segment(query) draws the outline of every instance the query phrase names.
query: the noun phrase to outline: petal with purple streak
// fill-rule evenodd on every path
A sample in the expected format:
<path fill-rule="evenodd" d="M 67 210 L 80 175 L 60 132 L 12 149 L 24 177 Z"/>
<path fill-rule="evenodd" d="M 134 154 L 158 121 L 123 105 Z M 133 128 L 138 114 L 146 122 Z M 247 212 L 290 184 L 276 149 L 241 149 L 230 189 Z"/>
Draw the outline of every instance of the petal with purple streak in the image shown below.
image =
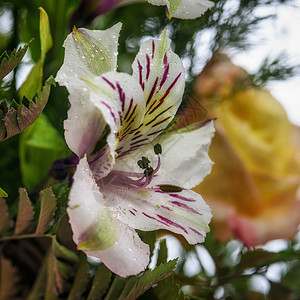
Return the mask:
<path fill-rule="evenodd" d="M 161 136 L 154 141 L 132 152 L 131 154 L 117 160 L 115 167 L 116 170 L 131 171 L 137 172 L 140 170 L 135 161 L 143 156 L 147 156 L 154 166 L 157 164 L 157 158 L 153 152 L 153 148 L 156 143 L 160 143 L 162 147 L 161 164 L 160 176 L 154 177 L 152 181 L 152 185 L 158 185 L 162 183 L 160 178 L 163 178 L 164 184 L 179 185 L 184 188 L 192 188 L 200 183 L 210 172 L 213 164 L 208 155 L 208 149 L 215 131 L 213 121 L 209 121 L 204 124 L 195 124 L 189 128 L 172 132 Z"/>
<path fill-rule="evenodd" d="M 212 1 L 204 0 L 179 0 L 181 1 L 175 0 L 148 0 L 148 2 L 154 5 L 161 6 L 166 6 L 167 15 L 170 20 L 173 17 L 183 19 L 194 19 L 200 17 L 206 10 L 211 8 L 214 4 Z"/>
<path fill-rule="evenodd" d="M 68 209 L 67 209 L 73 233 L 73 239 L 80 249 L 87 254 L 101 259 L 105 265 L 115 273 L 123 277 L 137 274 L 144 270 L 149 262 L 149 246 L 143 243 L 135 231 L 123 223 L 117 220 L 105 204 L 105 196 L 99 192 L 99 188 L 94 180 L 93 175 L 89 167 L 85 156 L 78 164 L 74 177 L 74 182 L 71 189 L 69 199 Z"/>
<path fill-rule="evenodd" d="M 151 188 L 147 188 L 143 191 L 136 191 L 130 187 L 125 190 L 122 196 L 121 193 L 117 202 L 112 196 L 106 204 L 112 212 L 113 211 L 117 218 L 124 223 L 133 228 L 141 230 L 148 231 L 160 229 L 164 229 L 184 236 L 188 243 L 193 244 L 203 242 L 206 234 L 209 230 L 208 224 L 209 224 L 211 217 L 210 209 L 199 194 L 189 190 L 183 190 L 178 193 L 171 193 L 163 192 L 157 187 Z M 110 186 L 104 186 L 102 189 L 104 195 L 111 194 Z M 134 217 L 130 211 L 134 206 L 135 212 Z M 178 194 L 178 198 L 173 196 Z"/>
<path fill-rule="evenodd" d="M 181 60 L 176 54 L 172 52 L 169 46 L 170 41 L 166 36 L 166 31 L 164 31 L 159 40 L 149 40 L 143 43 L 139 52 L 136 57 L 132 66 L 133 70 L 133 76 L 140 85 L 144 93 L 143 98 L 146 105 L 146 111 L 142 124 L 132 130 L 127 132 L 126 143 L 123 143 L 123 150 L 118 152 L 121 157 L 150 142 L 165 129 L 174 116 L 181 102 L 185 83 L 184 70 Z"/>

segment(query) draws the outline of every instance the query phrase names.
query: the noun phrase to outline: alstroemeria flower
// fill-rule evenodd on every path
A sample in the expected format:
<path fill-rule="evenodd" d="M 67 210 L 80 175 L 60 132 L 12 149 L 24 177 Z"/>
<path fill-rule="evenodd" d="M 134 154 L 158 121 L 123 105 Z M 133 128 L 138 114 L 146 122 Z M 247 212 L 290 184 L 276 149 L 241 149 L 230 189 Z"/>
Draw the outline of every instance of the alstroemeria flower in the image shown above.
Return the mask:
<path fill-rule="evenodd" d="M 216 235 L 220 239 L 225 240 L 233 236 L 238 238 L 247 246 L 256 246 L 267 242 L 272 239 L 281 238 L 289 239 L 293 237 L 299 228 L 300 220 L 300 148 L 293 140 L 295 128 L 288 119 L 286 113 L 280 103 L 265 89 L 253 87 L 245 70 L 233 64 L 227 56 L 217 53 L 213 57 L 196 80 L 195 90 L 195 98 L 202 100 L 202 104 L 208 108 L 212 116 L 217 117 L 216 126 L 216 133 L 210 148 L 210 154 L 215 164 L 211 173 L 204 182 L 193 189 L 202 194 L 211 207 L 214 216 L 213 223 Z M 197 104 L 191 106 L 182 111 L 182 119 L 188 120 L 191 111 L 195 112 Z"/>
<path fill-rule="evenodd" d="M 114 9 L 121 6 L 127 5 L 133 3 L 142 2 L 146 1 L 153 5 L 160 6 L 165 6 L 166 8 L 167 17 L 171 19 L 172 17 L 182 19 L 195 19 L 199 17 L 207 10 L 213 7 L 214 3 L 212 1 L 204 0 L 83 0 L 80 6 L 75 12 L 72 17 L 72 21 L 76 23 L 76 19 L 84 17 L 87 21 L 93 19 L 98 16 Z"/>
<path fill-rule="evenodd" d="M 183 235 L 190 244 L 203 242 L 211 217 L 210 209 L 199 195 L 189 189 L 197 185 L 210 172 L 212 163 L 207 153 L 214 130 L 212 121 L 177 132 L 159 136 L 173 118 L 181 102 L 185 82 L 183 65 L 179 57 L 170 50 L 168 39 L 165 30 L 159 40 L 149 40 L 143 43 L 132 65 L 133 75 L 116 72 L 117 41 L 120 25 L 109 28 L 109 36 L 113 36 L 112 41 L 107 38 L 108 31 L 89 31 L 85 29 L 75 29 L 67 38 L 64 45 L 66 49 L 65 60 L 56 78 L 59 83 L 67 87 L 71 105 L 65 125 L 65 135 L 68 145 L 81 159 L 74 175 L 74 182 L 70 193 L 68 212 L 75 242 L 79 248 L 89 255 L 100 258 L 107 267 L 121 276 L 137 274 L 145 269 L 149 261 L 149 247 L 141 241 L 134 229 L 148 231 L 163 229 Z"/>

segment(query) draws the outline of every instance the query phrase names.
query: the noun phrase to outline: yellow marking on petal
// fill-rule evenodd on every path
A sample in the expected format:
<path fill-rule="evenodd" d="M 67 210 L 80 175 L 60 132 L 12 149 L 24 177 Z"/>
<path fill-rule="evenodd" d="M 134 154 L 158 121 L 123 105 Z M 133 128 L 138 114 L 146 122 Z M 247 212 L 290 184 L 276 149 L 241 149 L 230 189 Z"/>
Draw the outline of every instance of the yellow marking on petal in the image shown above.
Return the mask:
<path fill-rule="evenodd" d="M 138 191 L 138 193 L 145 195 L 149 195 L 149 192 L 147 191 Z"/>
<path fill-rule="evenodd" d="M 109 71 L 113 69 L 112 64 L 112 58 L 107 48 L 98 40 L 89 35 L 86 30 L 81 29 L 77 29 L 74 25 L 72 35 L 74 39 L 74 43 L 79 57 L 81 61 L 85 64 L 94 75 L 98 76 Z"/>
<path fill-rule="evenodd" d="M 169 9 L 169 13 L 168 18 L 171 19 L 172 17 L 176 12 L 177 11 L 180 4 L 182 0 L 170 0 L 169 2 L 170 4 Z"/>
<path fill-rule="evenodd" d="M 119 234 L 118 227 L 116 221 L 113 217 L 108 210 L 104 211 L 101 208 L 101 212 L 102 216 L 99 219 L 95 220 L 94 224 L 92 225 L 86 230 L 81 235 L 77 249 L 81 250 L 96 251 L 102 251 L 111 247 L 119 238 Z"/>

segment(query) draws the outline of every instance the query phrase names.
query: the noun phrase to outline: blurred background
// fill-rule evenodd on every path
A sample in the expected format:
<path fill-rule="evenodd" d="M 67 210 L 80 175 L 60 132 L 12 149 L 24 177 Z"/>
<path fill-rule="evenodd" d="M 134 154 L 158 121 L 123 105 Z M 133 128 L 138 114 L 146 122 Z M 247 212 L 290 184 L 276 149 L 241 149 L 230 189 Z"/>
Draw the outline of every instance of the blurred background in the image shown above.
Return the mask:
<path fill-rule="evenodd" d="M 300 55 L 300 1 L 292 0 L 269 1 L 265 0 L 239 0 L 215 1 L 215 7 L 196 20 L 167 19 L 164 8 L 151 5 L 144 1 L 132 4 L 125 0 L 117 2 L 108 7 L 102 0 L 56 0 L 40 1 L 2 0 L 0 4 L 0 54 L 5 50 L 9 53 L 30 41 L 28 50 L 20 65 L 0 82 L 0 105 L 4 99 L 19 101 L 18 90 L 40 58 L 41 54 L 39 36 L 39 6 L 43 7 L 49 16 L 53 45 L 46 56 L 43 69 L 43 82 L 51 75 L 55 76 L 63 61 L 63 42 L 73 26 L 94 29 L 106 29 L 118 22 L 123 23 L 119 41 L 118 71 L 131 73 L 131 65 L 142 41 L 150 37 L 158 37 L 165 27 L 174 51 L 182 58 L 186 71 L 186 86 L 182 106 L 178 112 L 179 119 L 173 130 L 210 118 L 216 118 L 216 135 L 210 149 L 210 155 L 215 164 L 212 173 L 194 190 L 200 193 L 213 209 L 212 229 L 204 244 L 191 247 L 176 236 L 168 236 L 169 258 L 180 257 L 175 278 L 187 295 L 194 299 L 300 299 L 300 237 L 298 231 L 300 217 L 299 191 L 300 169 Z M 44 114 L 48 128 L 52 129 L 51 146 L 39 149 L 40 157 L 20 156 L 23 148 L 32 146 L 29 135 L 18 135 L 0 143 L 0 183 L 11 199 L 15 199 L 20 185 L 30 189 L 41 181 L 54 161 L 69 154 L 63 139 L 63 121 L 66 117 L 69 106 L 65 87 L 53 86 Z M 23 166 L 31 166 L 30 171 Z"/>

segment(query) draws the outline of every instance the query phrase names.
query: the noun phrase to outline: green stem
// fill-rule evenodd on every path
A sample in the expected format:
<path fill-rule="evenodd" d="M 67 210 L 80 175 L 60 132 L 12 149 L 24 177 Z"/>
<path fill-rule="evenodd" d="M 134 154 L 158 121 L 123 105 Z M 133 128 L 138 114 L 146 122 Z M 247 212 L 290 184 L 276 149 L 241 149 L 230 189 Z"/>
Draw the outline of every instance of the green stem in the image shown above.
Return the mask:
<path fill-rule="evenodd" d="M 52 238 L 56 235 L 48 234 L 37 235 L 33 233 L 33 234 L 16 235 L 1 237 L 0 238 L 0 242 L 15 240 L 22 239 L 35 238 L 48 237 Z"/>

